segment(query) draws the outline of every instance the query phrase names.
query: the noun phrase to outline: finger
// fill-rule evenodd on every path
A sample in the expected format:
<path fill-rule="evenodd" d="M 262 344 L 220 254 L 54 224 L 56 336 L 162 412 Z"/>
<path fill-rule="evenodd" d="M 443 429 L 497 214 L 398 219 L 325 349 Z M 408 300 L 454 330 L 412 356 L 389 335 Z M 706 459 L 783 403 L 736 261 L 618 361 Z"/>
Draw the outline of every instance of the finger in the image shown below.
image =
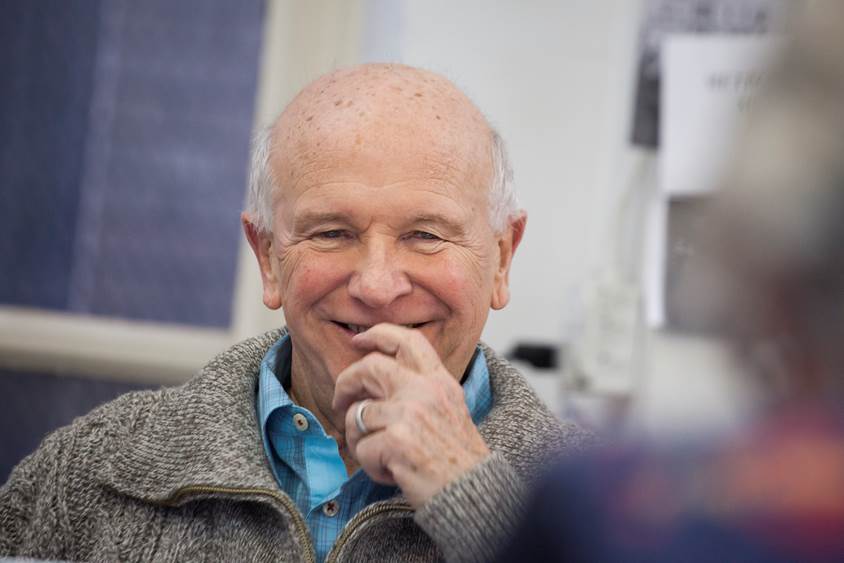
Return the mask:
<path fill-rule="evenodd" d="M 386 434 L 383 430 L 372 434 L 368 434 L 361 439 L 351 451 L 361 468 L 374 481 L 383 485 L 396 485 L 393 474 L 389 467 L 390 463 L 389 449 L 386 443 Z"/>
<path fill-rule="evenodd" d="M 441 360 L 431 344 L 420 331 L 388 323 L 381 323 L 370 328 L 365 332 L 355 335 L 352 340 L 355 346 L 365 349 L 377 350 L 381 352 L 395 357 L 400 364 L 415 371 L 424 372 L 435 369 L 441 365 Z"/>
<path fill-rule="evenodd" d="M 400 471 L 402 465 L 409 465 L 415 467 L 416 463 L 409 461 L 417 456 L 420 446 L 418 438 L 410 426 L 404 423 L 392 423 L 386 428 L 362 437 L 352 452 L 361 467 L 374 481 L 390 485 L 400 484 L 396 481 L 396 471 Z"/>
<path fill-rule="evenodd" d="M 349 450 L 353 452 L 356 445 L 362 435 L 357 425 L 357 412 L 363 401 L 357 401 L 351 404 L 345 415 L 345 439 Z M 369 407 L 365 407 L 361 417 L 366 425 L 365 414 Z M 367 403 L 368 405 L 372 403 Z"/>
<path fill-rule="evenodd" d="M 337 412 L 345 411 L 354 402 L 365 398 L 382 399 L 389 398 L 408 376 L 405 369 L 401 367 L 395 359 L 379 352 L 373 352 L 348 367 L 339 374 L 335 386 L 332 408 Z"/>
<path fill-rule="evenodd" d="M 361 417 L 367 430 L 367 435 L 383 430 L 389 423 L 397 419 L 398 412 L 395 404 L 389 401 L 368 400 L 364 408 Z M 352 404 L 346 413 L 345 422 L 345 435 L 346 441 L 351 451 L 353 451 L 356 445 L 365 435 L 360 432 L 356 421 L 358 409 L 362 401 L 359 401 Z"/>

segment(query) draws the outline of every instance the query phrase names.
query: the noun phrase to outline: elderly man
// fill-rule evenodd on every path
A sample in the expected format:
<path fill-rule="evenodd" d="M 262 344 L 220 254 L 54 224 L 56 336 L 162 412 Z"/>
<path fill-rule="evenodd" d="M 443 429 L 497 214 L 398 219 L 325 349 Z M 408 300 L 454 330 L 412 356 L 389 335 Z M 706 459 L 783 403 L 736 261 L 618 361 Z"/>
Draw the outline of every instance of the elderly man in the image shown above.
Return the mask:
<path fill-rule="evenodd" d="M 473 560 L 489 558 L 518 515 L 524 483 L 534 473 L 545 448 L 577 445 L 584 437 L 576 428 L 559 425 L 514 369 L 478 342 L 489 310 L 507 305 L 509 268 L 525 227 L 526 216 L 516 208 L 501 140 L 467 98 L 442 76 L 398 65 L 366 65 L 326 75 L 305 88 L 254 145 L 248 209 L 242 216 L 243 228 L 260 265 L 265 306 L 285 311 L 288 328 L 248 340 L 220 355 L 181 388 L 126 395 L 56 433 L 18 467 L 0 494 L 0 552 L 64 559 L 271 560 Z"/>

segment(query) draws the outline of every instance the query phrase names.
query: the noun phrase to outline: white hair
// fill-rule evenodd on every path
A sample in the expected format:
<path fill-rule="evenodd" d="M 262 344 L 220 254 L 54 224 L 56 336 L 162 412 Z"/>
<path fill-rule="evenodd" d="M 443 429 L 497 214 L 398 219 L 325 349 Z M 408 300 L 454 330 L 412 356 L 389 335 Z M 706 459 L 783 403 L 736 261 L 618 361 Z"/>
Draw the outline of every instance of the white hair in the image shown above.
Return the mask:
<path fill-rule="evenodd" d="M 495 129 L 491 129 L 492 174 L 491 185 L 489 191 L 489 218 L 490 224 L 496 233 L 501 233 L 506 229 L 511 219 L 516 216 L 519 210 L 518 202 L 515 191 L 513 179 L 513 171 L 509 160 L 509 156 L 503 139 Z"/>
<path fill-rule="evenodd" d="M 272 153 L 272 138 L 275 124 L 260 128 L 254 135 L 252 140 L 246 209 L 245 210 L 250 220 L 260 233 L 272 233 L 275 183 L 270 164 Z"/>
<path fill-rule="evenodd" d="M 272 141 L 274 130 L 274 124 L 258 130 L 255 134 L 252 143 L 246 213 L 259 232 L 266 233 L 272 232 L 276 182 L 270 164 L 273 151 Z M 515 217 L 519 210 L 513 182 L 513 174 L 505 144 L 499 133 L 491 128 L 491 148 L 492 176 L 489 191 L 489 222 L 495 232 L 499 233 L 505 230 L 511 218 Z"/>

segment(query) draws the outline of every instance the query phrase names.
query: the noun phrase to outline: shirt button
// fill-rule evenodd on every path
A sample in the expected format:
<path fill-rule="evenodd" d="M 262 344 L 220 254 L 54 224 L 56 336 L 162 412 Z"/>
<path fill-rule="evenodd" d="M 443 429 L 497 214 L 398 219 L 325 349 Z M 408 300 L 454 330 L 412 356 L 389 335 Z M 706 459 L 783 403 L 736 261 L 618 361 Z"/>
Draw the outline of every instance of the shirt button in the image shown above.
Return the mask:
<path fill-rule="evenodd" d="M 308 430 L 309 425 L 309 421 L 308 423 L 307 417 L 300 413 L 295 413 L 293 416 L 293 421 L 295 426 L 297 430 L 302 431 Z"/>
<path fill-rule="evenodd" d="M 338 503 L 333 500 L 327 502 L 323 505 L 322 510 L 325 516 L 330 517 L 334 517 L 339 511 L 339 507 Z"/>

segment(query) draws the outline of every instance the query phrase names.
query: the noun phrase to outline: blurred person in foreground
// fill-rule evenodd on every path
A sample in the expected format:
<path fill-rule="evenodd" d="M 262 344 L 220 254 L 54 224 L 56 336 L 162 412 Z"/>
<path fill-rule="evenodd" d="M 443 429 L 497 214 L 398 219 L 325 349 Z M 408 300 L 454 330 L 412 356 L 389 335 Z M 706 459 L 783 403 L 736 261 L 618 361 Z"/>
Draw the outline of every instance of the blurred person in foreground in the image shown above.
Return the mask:
<path fill-rule="evenodd" d="M 528 517 L 513 543 L 500 556 L 499 561 L 844 561 L 844 2 L 814 3 L 795 23 L 798 33 L 789 41 L 767 91 L 759 101 L 712 213 L 713 240 L 701 242 L 720 269 L 720 301 L 729 339 L 759 392 L 758 410 L 733 433 L 704 440 L 680 439 L 676 444 L 618 446 L 581 460 L 564 462 L 544 479 L 527 511 Z"/>
<path fill-rule="evenodd" d="M 430 72 L 399 65 L 370 64 L 334 72 L 308 85 L 254 142 L 248 208 L 242 215 L 243 228 L 260 265 L 265 306 L 284 310 L 288 327 L 241 342 L 214 359 L 191 380 L 178 388 L 128 394 L 55 432 L 18 466 L 0 492 L 0 553 L 70 560 L 363 561 L 463 561 L 489 558 L 518 518 L 525 482 L 537 470 L 546 448 L 577 446 L 586 436 L 575 427 L 558 423 L 515 369 L 479 341 L 489 310 L 503 308 L 509 301 L 508 274 L 527 220 L 516 204 L 503 143 L 475 106 L 451 82 Z"/>

